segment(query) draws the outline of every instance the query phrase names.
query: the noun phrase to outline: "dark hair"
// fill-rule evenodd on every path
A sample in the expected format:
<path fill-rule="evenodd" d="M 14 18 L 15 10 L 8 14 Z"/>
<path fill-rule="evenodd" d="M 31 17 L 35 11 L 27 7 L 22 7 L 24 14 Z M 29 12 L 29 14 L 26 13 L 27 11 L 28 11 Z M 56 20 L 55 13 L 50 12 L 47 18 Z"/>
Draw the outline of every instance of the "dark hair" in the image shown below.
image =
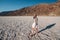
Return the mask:
<path fill-rule="evenodd" d="M 34 14 L 33 18 L 34 20 L 37 16 L 37 14 Z"/>

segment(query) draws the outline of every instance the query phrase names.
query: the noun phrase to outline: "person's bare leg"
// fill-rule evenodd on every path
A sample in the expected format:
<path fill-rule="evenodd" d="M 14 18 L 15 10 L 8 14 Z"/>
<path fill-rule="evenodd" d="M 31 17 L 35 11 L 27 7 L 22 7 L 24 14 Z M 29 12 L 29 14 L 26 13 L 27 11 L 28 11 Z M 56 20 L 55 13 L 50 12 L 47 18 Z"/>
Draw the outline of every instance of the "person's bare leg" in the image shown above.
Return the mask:
<path fill-rule="evenodd" d="M 38 26 L 36 26 L 36 34 L 38 31 Z"/>
<path fill-rule="evenodd" d="M 32 28 L 32 34 L 34 34 L 34 28 Z"/>
<path fill-rule="evenodd" d="M 36 33 L 38 36 L 38 28 L 36 28 Z"/>

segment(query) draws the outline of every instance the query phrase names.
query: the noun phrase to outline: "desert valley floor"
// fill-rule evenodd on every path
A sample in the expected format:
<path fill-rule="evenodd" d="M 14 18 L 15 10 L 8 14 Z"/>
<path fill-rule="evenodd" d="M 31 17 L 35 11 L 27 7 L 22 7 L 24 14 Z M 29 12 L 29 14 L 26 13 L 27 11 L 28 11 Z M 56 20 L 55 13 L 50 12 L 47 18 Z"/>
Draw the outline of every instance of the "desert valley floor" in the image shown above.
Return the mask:
<path fill-rule="evenodd" d="M 46 16 L 38 16 L 38 24 L 39 30 L 41 30 L 45 28 L 47 27 L 45 26 L 51 25 L 55 23 L 55 25 L 50 28 L 47 29 L 39 33 L 37 34 L 39 35 L 36 35 L 31 38 L 28 37 L 29 33 L 31 30 L 31 26 L 33 22 L 33 17 L 31 16 L 0 16 L 0 40 L 60 40 L 60 17 L 56 17 Z"/>

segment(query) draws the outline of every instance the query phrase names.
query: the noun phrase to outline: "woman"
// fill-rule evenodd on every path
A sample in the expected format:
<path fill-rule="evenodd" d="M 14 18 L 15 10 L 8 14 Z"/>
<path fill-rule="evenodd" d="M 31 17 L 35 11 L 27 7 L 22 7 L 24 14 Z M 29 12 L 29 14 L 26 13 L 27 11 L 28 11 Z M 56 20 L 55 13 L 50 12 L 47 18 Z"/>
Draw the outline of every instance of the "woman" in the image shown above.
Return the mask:
<path fill-rule="evenodd" d="M 32 25 L 32 32 L 33 34 L 38 32 L 38 21 L 37 14 L 34 14 L 33 19 L 34 21 Z"/>

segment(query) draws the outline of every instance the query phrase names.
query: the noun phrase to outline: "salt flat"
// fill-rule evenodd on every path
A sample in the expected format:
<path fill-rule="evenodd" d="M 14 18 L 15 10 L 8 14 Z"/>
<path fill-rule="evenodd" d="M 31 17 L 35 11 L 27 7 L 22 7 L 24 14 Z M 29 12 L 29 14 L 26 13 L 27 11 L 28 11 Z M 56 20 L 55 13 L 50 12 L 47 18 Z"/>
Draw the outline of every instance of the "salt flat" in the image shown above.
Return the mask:
<path fill-rule="evenodd" d="M 5 39 L 10 40 L 29 40 L 28 35 L 31 30 L 31 26 L 33 22 L 33 17 L 31 16 L 0 16 L 0 39 L 3 40 L 7 40 Z M 54 40 L 60 40 L 60 17 L 56 17 L 46 16 L 38 16 L 38 24 L 39 30 L 40 30 L 44 28 L 46 28 L 46 26 L 56 23 L 52 28 L 42 31 L 44 32 L 39 33 L 39 37 L 40 36 L 39 38 L 36 34 L 36 36 L 31 38 L 31 40 L 51 40 L 49 39 Z M 48 35 L 50 36 L 46 36 L 46 34 Z M 37 38 L 36 39 L 36 37 L 37 37 Z"/>

